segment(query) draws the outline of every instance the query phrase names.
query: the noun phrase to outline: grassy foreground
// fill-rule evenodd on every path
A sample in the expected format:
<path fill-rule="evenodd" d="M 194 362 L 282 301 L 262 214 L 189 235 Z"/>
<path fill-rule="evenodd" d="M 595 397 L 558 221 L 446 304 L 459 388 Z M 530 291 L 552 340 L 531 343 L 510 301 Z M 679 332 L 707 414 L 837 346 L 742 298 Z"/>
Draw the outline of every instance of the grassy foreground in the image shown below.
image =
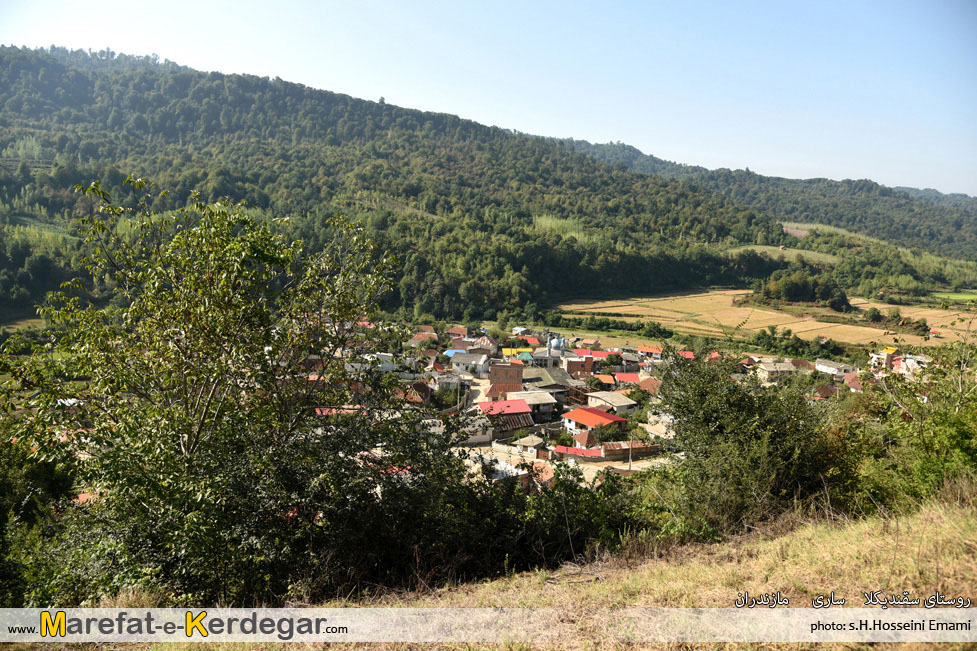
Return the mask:
<path fill-rule="evenodd" d="M 608 638 L 614 610 L 629 607 L 732 607 L 739 591 L 748 590 L 752 594 L 780 591 L 790 599 L 790 607 L 810 607 L 813 596 L 830 592 L 847 600 L 847 607 L 863 607 L 862 591 L 908 592 L 925 597 L 938 590 L 945 595 L 977 597 L 977 495 L 972 486 L 944 492 L 942 499 L 929 501 L 915 512 L 904 516 L 812 522 L 788 517 L 751 534 L 721 543 L 681 546 L 656 554 L 632 544 L 625 553 L 607 554 L 603 559 L 583 565 L 568 564 L 557 570 L 528 572 L 487 582 L 443 588 L 424 593 L 390 593 L 369 602 L 334 601 L 324 607 L 452 607 L 553 607 L 562 609 L 580 634 L 571 639 L 551 640 L 541 635 L 541 648 L 612 648 L 633 647 Z M 792 649 L 811 648 L 804 644 L 723 645 L 677 644 L 639 645 L 643 648 L 767 648 Z M 875 645 L 837 644 L 817 648 L 924 648 L 963 649 L 972 647 L 963 644 Z M 100 604 L 104 607 L 151 607 L 141 596 L 132 595 Z M 207 649 L 283 648 L 276 644 L 212 644 Z M 413 648 L 418 645 L 394 644 L 366 645 L 350 644 L 346 647 Z M 196 646 L 187 644 L 165 644 L 168 651 Z M 119 646 L 148 648 L 147 644 L 98 645 L 103 648 Z M 480 645 L 458 644 L 444 648 L 484 648 Z M 312 648 L 318 645 L 289 645 Z"/>
<path fill-rule="evenodd" d="M 789 530 L 798 523 L 784 519 L 767 530 L 722 543 L 682 546 L 652 557 L 639 557 L 637 553 L 610 555 L 604 560 L 580 566 L 567 565 L 556 571 L 535 571 L 484 583 L 441 589 L 422 596 L 390 595 L 371 605 L 394 607 L 558 607 L 584 623 L 595 610 L 629 607 L 733 607 L 738 592 L 748 589 L 751 594 L 779 591 L 789 597 L 791 607 L 810 607 L 813 596 L 834 590 L 837 597 L 846 597 L 848 607 L 864 607 L 863 591 L 882 590 L 887 593 L 908 592 L 926 596 L 937 590 L 944 594 L 977 597 L 977 503 L 971 500 L 930 502 L 911 515 L 853 521 L 806 523 Z"/>

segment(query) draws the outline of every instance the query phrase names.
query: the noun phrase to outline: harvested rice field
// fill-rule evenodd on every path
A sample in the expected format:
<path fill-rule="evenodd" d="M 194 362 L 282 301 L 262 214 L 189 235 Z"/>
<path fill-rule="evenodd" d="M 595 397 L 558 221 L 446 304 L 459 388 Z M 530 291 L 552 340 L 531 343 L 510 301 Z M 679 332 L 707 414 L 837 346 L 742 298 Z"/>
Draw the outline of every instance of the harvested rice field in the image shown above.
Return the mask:
<path fill-rule="evenodd" d="M 892 343 L 919 345 L 934 345 L 958 339 L 965 332 L 966 324 L 950 325 L 963 314 L 955 310 L 944 310 L 930 306 L 895 306 L 853 298 L 852 304 L 863 310 L 873 306 L 883 311 L 898 307 L 904 317 L 915 319 L 925 318 L 931 327 L 940 331 L 940 336 L 926 341 L 920 336 L 889 332 L 882 328 L 821 322 L 811 316 L 790 314 L 770 308 L 734 305 L 735 298 L 750 294 L 749 290 L 716 289 L 698 292 L 602 301 L 597 300 L 570 302 L 558 306 L 568 315 L 577 316 L 600 313 L 613 319 L 655 321 L 680 333 L 719 336 L 729 334 L 738 337 L 751 337 L 755 332 L 775 325 L 779 331 L 789 329 L 803 339 L 811 340 L 822 337 L 853 344 Z"/>

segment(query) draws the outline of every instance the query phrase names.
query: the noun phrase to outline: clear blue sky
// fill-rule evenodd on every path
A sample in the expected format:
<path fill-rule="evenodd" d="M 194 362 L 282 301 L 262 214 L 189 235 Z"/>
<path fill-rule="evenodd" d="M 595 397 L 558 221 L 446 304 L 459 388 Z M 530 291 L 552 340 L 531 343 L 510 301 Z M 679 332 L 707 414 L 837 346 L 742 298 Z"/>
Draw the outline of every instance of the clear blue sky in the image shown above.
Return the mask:
<path fill-rule="evenodd" d="M 107 1 L 0 0 L 0 43 L 153 54 L 200 69 L 274 76 L 316 87 L 414 108 L 452 113 L 484 123 L 542 135 L 576 137 L 596 142 L 623 141 L 662 158 L 711 167 L 749 168 L 760 173 L 793 177 L 870 178 L 889 185 L 908 185 L 977 195 L 977 0 L 765 2 L 622 2 L 618 3 L 417 1 L 375 2 L 220 2 L 173 0 L 156 4 Z"/>

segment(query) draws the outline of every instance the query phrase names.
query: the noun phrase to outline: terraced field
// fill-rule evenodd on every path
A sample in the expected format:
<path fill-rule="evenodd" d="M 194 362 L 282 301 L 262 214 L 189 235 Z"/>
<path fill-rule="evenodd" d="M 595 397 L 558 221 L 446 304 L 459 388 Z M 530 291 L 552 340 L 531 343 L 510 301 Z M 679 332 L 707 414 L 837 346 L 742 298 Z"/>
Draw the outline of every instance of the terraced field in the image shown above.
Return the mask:
<path fill-rule="evenodd" d="M 810 262 L 832 264 L 838 263 L 839 259 L 837 256 L 831 254 L 792 248 L 781 249 L 777 246 L 763 245 L 747 245 L 729 249 L 728 253 L 732 255 L 747 250 L 752 250 L 758 253 L 765 253 L 770 257 L 776 259 L 782 255 L 786 260 L 794 261 L 800 256 Z"/>
<path fill-rule="evenodd" d="M 851 303 L 863 310 L 873 306 L 885 311 L 893 307 L 899 307 L 903 316 L 914 319 L 925 318 L 932 328 L 940 330 L 940 337 L 926 341 L 923 337 L 889 332 L 881 328 L 822 322 L 809 315 L 797 315 L 775 310 L 735 305 L 734 301 L 737 297 L 749 294 L 749 290 L 710 290 L 701 292 L 603 301 L 580 301 L 561 304 L 560 308 L 570 316 L 584 316 L 594 313 L 614 314 L 608 318 L 626 321 L 653 320 L 680 333 L 713 336 L 731 335 L 738 338 L 749 337 L 759 330 L 775 325 L 780 332 L 787 328 L 803 339 L 812 340 L 823 336 L 841 342 L 858 344 L 883 343 L 897 343 L 920 345 L 934 345 L 958 339 L 966 333 L 966 324 L 952 323 L 965 316 L 963 312 L 922 306 L 896 306 L 854 298 Z"/>

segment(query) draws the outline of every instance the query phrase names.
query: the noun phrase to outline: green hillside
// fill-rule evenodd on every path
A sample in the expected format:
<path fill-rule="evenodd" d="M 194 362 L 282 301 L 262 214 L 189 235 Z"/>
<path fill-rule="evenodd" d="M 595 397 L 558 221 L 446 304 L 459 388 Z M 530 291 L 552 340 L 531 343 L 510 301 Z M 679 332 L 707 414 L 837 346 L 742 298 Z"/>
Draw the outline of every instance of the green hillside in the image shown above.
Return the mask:
<path fill-rule="evenodd" d="M 708 169 L 667 162 L 620 143 L 595 145 L 582 141 L 573 141 L 576 150 L 611 164 L 621 164 L 632 171 L 688 180 L 698 188 L 715 192 L 731 200 L 782 220 L 808 222 L 837 226 L 907 247 L 915 247 L 943 256 L 973 259 L 977 256 L 977 199 L 960 194 L 943 194 L 933 190 L 887 187 L 869 180 L 790 179 L 764 176 L 746 170 Z"/>
<path fill-rule="evenodd" d="M 574 153 L 562 143 L 483 126 L 451 115 L 427 113 L 317 90 L 275 79 L 197 72 L 171 63 L 108 53 L 91 54 L 60 49 L 38 51 L 0 47 L 0 153 L 5 164 L 0 179 L 0 219 L 12 225 L 19 214 L 64 226 L 88 208 L 69 188 L 97 177 L 117 197 L 126 171 L 149 177 L 172 194 L 154 201 L 158 210 L 183 206 L 194 190 L 206 200 L 244 200 L 266 217 L 290 217 L 290 232 L 315 245 L 325 240 L 324 218 L 338 211 L 363 221 L 401 261 L 400 281 L 387 306 L 442 316 L 493 316 L 498 310 L 534 311 L 554 290 L 563 293 L 607 287 L 644 293 L 721 282 L 742 282 L 767 275 L 780 264 L 751 255 L 730 260 L 720 249 L 761 239 L 773 244 L 785 238 L 775 220 L 682 182 L 627 172 Z M 539 228 L 554 219 L 574 224 L 571 230 Z"/>
<path fill-rule="evenodd" d="M 167 61 L 102 52 L 0 48 L 0 306 L 24 312 L 77 271 L 82 252 L 73 235 L 73 220 L 92 208 L 71 189 L 99 178 L 111 194 L 130 207 L 137 201 L 121 183 L 128 173 L 150 178 L 170 194 L 151 199 L 157 211 L 183 207 L 195 191 L 206 201 L 245 201 L 257 217 L 287 218 L 286 233 L 316 248 L 329 238 L 325 218 L 339 212 L 362 222 L 382 247 L 397 256 L 397 284 L 382 307 L 402 315 L 467 319 L 538 314 L 558 297 L 607 292 L 643 294 L 721 284 L 748 287 L 789 263 L 757 252 L 779 244 L 834 255 L 844 251 L 849 270 L 837 278 L 842 287 L 872 291 L 891 288 L 910 293 L 973 286 L 977 273 L 930 257 L 923 268 L 912 258 L 878 268 L 874 261 L 891 259 L 883 244 L 853 251 L 851 244 L 785 235 L 779 220 L 828 223 L 940 254 L 973 258 L 977 252 L 977 224 L 967 199 L 918 198 L 868 182 L 790 181 L 741 172 L 713 171 L 661 161 L 624 144 L 600 145 L 536 137 L 486 126 L 455 116 L 401 108 L 267 78 L 199 72 Z M 832 259 L 812 254 L 806 263 Z"/>

